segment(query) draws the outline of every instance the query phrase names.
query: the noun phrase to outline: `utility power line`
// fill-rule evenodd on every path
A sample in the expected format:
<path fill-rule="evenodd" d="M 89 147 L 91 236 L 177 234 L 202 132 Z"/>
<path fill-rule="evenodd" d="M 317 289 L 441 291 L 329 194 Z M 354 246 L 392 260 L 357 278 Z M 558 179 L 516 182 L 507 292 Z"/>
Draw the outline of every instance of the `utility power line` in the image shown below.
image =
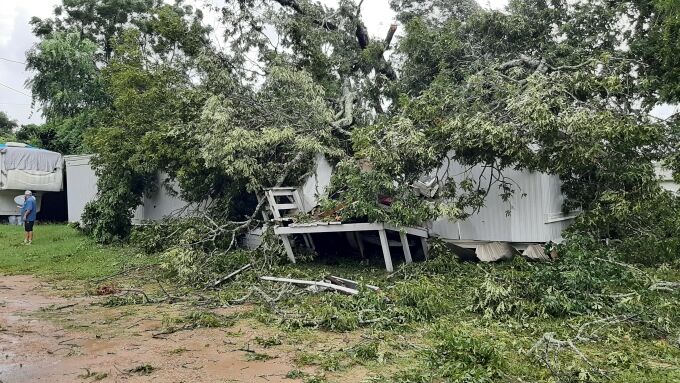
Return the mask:
<path fill-rule="evenodd" d="M 24 65 L 27 63 L 19 61 L 6 58 L 2 57 L 0 57 L 0 60 L 2 60 L 15 63 Z"/>
<path fill-rule="evenodd" d="M 28 97 L 30 97 L 32 96 L 22 91 L 12 87 L 0 82 L 0 86 L 2 86 L 9 89 L 21 94 Z"/>

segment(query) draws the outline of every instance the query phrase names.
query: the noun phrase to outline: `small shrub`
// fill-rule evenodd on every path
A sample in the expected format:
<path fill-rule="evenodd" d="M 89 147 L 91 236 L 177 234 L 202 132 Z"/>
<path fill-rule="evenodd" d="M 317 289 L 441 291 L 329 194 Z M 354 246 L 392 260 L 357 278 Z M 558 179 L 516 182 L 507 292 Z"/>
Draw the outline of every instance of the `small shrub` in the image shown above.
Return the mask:
<path fill-rule="evenodd" d="M 368 361 L 377 360 L 379 357 L 379 342 L 375 341 L 365 341 L 357 344 L 351 348 L 350 352 L 355 359 L 362 361 Z"/>
<path fill-rule="evenodd" d="M 308 375 L 304 372 L 298 369 L 293 369 L 286 374 L 285 378 L 288 379 L 301 379 Z"/>
<path fill-rule="evenodd" d="M 275 358 L 265 353 L 251 352 L 247 354 L 247 360 L 250 361 L 264 361 L 269 360 Z"/>
<path fill-rule="evenodd" d="M 267 348 L 280 345 L 283 343 L 282 342 L 279 336 L 274 336 L 266 338 L 263 338 L 259 336 L 255 338 L 256 343 L 265 348 Z"/>
<path fill-rule="evenodd" d="M 426 371 L 419 368 L 415 368 L 411 369 L 397 372 L 392 376 L 390 381 L 394 383 L 433 383 L 432 371 Z"/>
<path fill-rule="evenodd" d="M 351 365 L 346 359 L 347 358 L 347 354 L 343 352 L 326 352 L 322 353 L 300 352 L 294 357 L 294 363 L 299 366 L 317 366 L 326 371 L 339 371 L 344 369 Z"/>
<path fill-rule="evenodd" d="M 439 376 L 454 382 L 481 383 L 491 382 L 498 378 L 504 366 L 503 357 L 496 350 L 497 345 L 479 337 L 456 330 L 451 330 L 444 328 L 439 328 L 431 334 L 434 341 L 434 346 L 426 352 L 427 366 Z"/>
<path fill-rule="evenodd" d="M 304 378 L 303 381 L 305 383 L 323 383 L 327 382 L 326 378 L 324 376 L 316 375 L 312 375 Z"/>
<path fill-rule="evenodd" d="M 85 367 L 86 373 L 76 376 L 82 379 L 90 379 L 90 378 L 94 381 L 99 381 L 104 379 L 108 377 L 108 373 L 106 373 L 91 371 Z"/>
<path fill-rule="evenodd" d="M 139 375 L 150 375 L 154 370 L 155 372 L 156 368 L 149 364 L 143 364 L 127 370 L 127 372 Z"/>
<path fill-rule="evenodd" d="M 217 314 L 207 311 L 193 311 L 181 317 L 165 321 L 169 324 L 181 324 L 186 325 L 192 328 L 213 328 L 228 327 L 232 326 L 235 322 L 234 318 Z"/>
<path fill-rule="evenodd" d="M 143 295 L 139 294 L 129 294 L 122 296 L 111 296 L 100 304 L 104 307 L 115 307 L 131 305 L 145 304 L 148 303 Z"/>
<path fill-rule="evenodd" d="M 515 314 L 519 311 L 519 297 L 516 296 L 513 289 L 513 285 L 504 281 L 499 281 L 491 275 L 487 275 L 481 285 L 474 290 L 473 301 L 473 305 L 470 307 L 471 311 L 482 314 L 487 319 L 511 316 Z"/>
<path fill-rule="evenodd" d="M 399 307 L 399 311 L 406 316 L 408 320 L 415 321 L 428 321 L 452 311 L 451 297 L 447 295 L 448 290 L 443 287 L 447 284 L 443 279 L 434 277 L 421 277 L 417 280 L 398 283 L 393 291 L 394 300 L 395 304 Z"/>

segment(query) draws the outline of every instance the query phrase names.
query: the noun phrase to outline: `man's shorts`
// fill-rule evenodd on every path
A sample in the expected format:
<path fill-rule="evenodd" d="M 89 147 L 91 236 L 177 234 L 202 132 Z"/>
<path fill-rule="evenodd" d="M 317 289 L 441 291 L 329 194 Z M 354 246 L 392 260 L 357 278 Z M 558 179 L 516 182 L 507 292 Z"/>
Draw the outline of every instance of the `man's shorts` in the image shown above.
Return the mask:
<path fill-rule="evenodd" d="M 36 221 L 25 221 L 24 223 L 24 227 L 26 232 L 32 232 L 33 230 L 34 222 Z"/>

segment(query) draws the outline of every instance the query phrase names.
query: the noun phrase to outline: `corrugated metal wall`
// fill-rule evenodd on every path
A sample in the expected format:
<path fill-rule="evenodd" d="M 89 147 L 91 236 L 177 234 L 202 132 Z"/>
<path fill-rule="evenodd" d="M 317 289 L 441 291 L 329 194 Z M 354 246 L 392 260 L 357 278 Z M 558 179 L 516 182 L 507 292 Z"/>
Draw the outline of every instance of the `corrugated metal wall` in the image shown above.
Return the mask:
<path fill-rule="evenodd" d="M 499 195 L 500 191 L 495 187 L 488 195 L 485 206 L 476 214 L 461 222 L 441 218 L 429 224 L 430 232 L 445 239 L 479 241 L 530 242 L 543 242 L 560 239 L 562 231 L 569 223 L 561 213 L 562 195 L 560 191 L 560 183 L 558 177 L 524 171 L 507 170 L 503 174 L 513 180 L 516 192 L 509 201 L 503 201 Z M 95 198 L 97 193 L 96 182 L 96 175 L 89 163 L 90 156 L 66 156 L 66 163 L 69 221 L 79 221 L 86 203 Z M 135 213 L 134 222 L 138 223 L 144 220 L 158 220 L 186 206 L 186 202 L 170 194 L 163 188 L 159 188 L 158 192 L 144 200 L 144 205 L 139 207 Z M 317 170 L 302 187 L 306 208 L 315 206 L 318 201 L 318 195 L 322 194 L 329 183 L 333 168 L 321 155 L 317 160 Z M 483 169 L 480 165 L 469 169 L 452 162 L 447 171 L 443 166 L 435 173 L 442 179 L 449 177 L 458 181 L 468 177 L 488 182 L 488 176 L 483 175 Z M 159 178 L 159 185 L 165 176 L 161 174 Z M 510 209 L 510 215 L 506 214 Z"/>
<path fill-rule="evenodd" d="M 68 214 L 68 222 L 80 222 L 84 210 L 87 203 L 95 199 L 98 193 L 97 186 L 97 177 L 94 170 L 90 164 L 91 155 L 70 155 L 64 157 L 65 161 Z M 143 218 L 143 208 L 141 205 L 134 214 L 133 221 L 141 221 Z"/>
<path fill-rule="evenodd" d="M 158 221 L 170 215 L 176 214 L 186 208 L 189 204 L 178 196 L 171 194 L 163 184 L 168 175 L 164 173 L 160 173 L 157 177 L 158 188 L 154 194 L 144 198 L 143 205 L 139 207 L 135 218 L 134 223 L 141 223 L 141 221 Z M 171 182 L 170 186 L 175 192 L 179 191 L 178 184 Z M 189 209 L 183 213 L 190 213 Z"/>
<path fill-rule="evenodd" d="M 308 212 L 312 210 L 318 203 L 319 197 L 325 194 L 326 190 L 330 183 L 332 175 L 333 168 L 323 155 L 320 154 L 316 156 L 315 161 L 316 165 L 314 174 L 309 176 L 301 189 L 302 196 L 304 200 L 303 203 L 305 211 Z"/>
<path fill-rule="evenodd" d="M 674 181 L 672 171 L 668 169 L 662 167 L 661 164 L 655 164 L 655 170 L 662 188 L 676 194 L 680 192 L 680 185 Z"/>
<path fill-rule="evenodd" d="M 431 224 L 431 232 L 445 239 L 471 241 L 543 242 L 560 240 L 562 231 L 570 223 L 561 212 L 563 197 L 560 190 L 560 180 L 555 176 L 525 171 L 504 170 L 503 175 L 511 180 L 515 194 L 506 202 L 499 196 L 502 192 L 497 185 L 491 187 L 483 208 L 464 221 L 453 221 L 445 218 L 441 218 Z M 489 182 L 490 170 L 478 165 L 468 169 L 454 162 L 439 169 L 436 174 L 442 179 L 449 178 L 459 182 L 468 177 L 485 184 Z"/>

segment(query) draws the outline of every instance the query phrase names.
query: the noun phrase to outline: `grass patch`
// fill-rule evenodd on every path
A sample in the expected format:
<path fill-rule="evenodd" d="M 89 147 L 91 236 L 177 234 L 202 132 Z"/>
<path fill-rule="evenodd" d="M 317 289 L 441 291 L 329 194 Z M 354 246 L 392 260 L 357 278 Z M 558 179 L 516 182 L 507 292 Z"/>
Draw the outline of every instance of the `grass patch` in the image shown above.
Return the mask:
<path fill-rule="evenodd" d="M 678 262 L 651 267 L 639 264 L 624 266 L 613 252 L 574 249 L 562 252 L 559 262 L 533 264 L 522 259 L 491 265 L 466 263 L 447 253 L 432 256 L 431 261 L 404 266 L 389 278 L 382 268 L 373 268 L 350 260 L 334 266 L 317 263 L 271 266 L 267 274 L 314 280 L 332 274 L 380 286 L 381 291 L 364 290 L 355 297 L 332 293 L 305 294 L 298 288 L 259 281 L 256 273 L 247 271 L 218 290 L 200 291 L 214 299 L 217 305 L 248 302 L 256 307 L 248 312 L 222 316 L 204 308 L 185 311 L 163 321 L 168 328 L 159 335 L 198 328 L 222 328 L 234 326 L 237 319 L 251 318 L 254 342 L 269 353 L 247 351 L 247 359 L 262 361 L 288 353 L 296 367 L 285 376 L 310 382 L 343 382 L 347 377 L 368 376 L 363 382 L 626 382 L 662 383 L 680 381 L 680 290 L 655 290 L 648 288 L 656 281 L 680 282 Z M 37 227 L 34 246 L 21 246 L 22 235 L 20 227 L 0 226 L 0 241 L 10 244 L 0 251 L 0 274 L 30 274 L 76 280 L 113 274 L 124 265 L 150 263 L 153 257 L 139 258 L 130 247 L 101 247 L 67 226 L 47 225 Z M 117 306 L 144 303 L 138 295 L 108 297 L 103 306 Z M 144 365 L 127 372 L 137 374 L 151 374 L 153 367 Z M 101 296 L 117 291 L 115 285 L 103 285 L 98 290 Z M 226 337 L 239 337 L 250 333 L 235 329 Z M 163 354 L 179 355 L 189 351 L 181 347 Z M 542 338 L 560 343 L 538 343 Z M 571 340 L 578 351 L 566 345 Z M 261 290 L 253 294 L 253 285 Z"/>
<path fill-rule="evenodd" d="M 139 375 L 150 375 L 154 370 L 155 372 L 156 368 L 149 364 L 143 364 L 127 370 L 128 373 Z"/>
<path fill-rule="evenodd" d="M 11 275 L 28 274 L 57 279 L 86 280 L 110 275 L 118 271 L 124 266 L 131 266 L 152 263 L 154 259 L 148 256 L 138 256 L 136 250 L 130 247 L 120 246 L 100 246 L 74 228 L 60 224 L 35 225 L 34 234 L 34 241 L 32 245 L 23 245 L 23 227 L 10 225 L 0 225 L 0 241 L 3 245 L 0 249 L 0 274 Z"/>
<path fill-rule="evenodd" d="M 234 317 L 216 314 L 208 311 L 192 311 L 185 315 L 180 317 L 170 319 L 165 322 L 169 325 L 182 325 L 191 328 L 213 328 L 230 327 L 234 325 L 235 321 Z"/>
<path fill-rule="evenodd" d="M 282 345 L 282 341 L 280 336 L 275 336 L 264 338 L 259 336 L 255 338 L 256 343 L 261 346 L 265 348 L 269 348 L 275 346 Z"/>
<path fill-rule="evenodd" d="M 99 381 L 104 379 L 108 377 L 108 373 L 97 372 L 95 371 L 91 371 L 88 369 L 84 369 L 87 371 L 83 374 L 78 375 L 79 378 L 84 379 L 91 379 L 94 381 Z"/>
<path fill-rule="evenodd" d="M 248 361 L 265 361 L 273 359 L 274 357 L 266 353 L 250 352 L 251 353 L 247 353 L 246 357 Z"/>

